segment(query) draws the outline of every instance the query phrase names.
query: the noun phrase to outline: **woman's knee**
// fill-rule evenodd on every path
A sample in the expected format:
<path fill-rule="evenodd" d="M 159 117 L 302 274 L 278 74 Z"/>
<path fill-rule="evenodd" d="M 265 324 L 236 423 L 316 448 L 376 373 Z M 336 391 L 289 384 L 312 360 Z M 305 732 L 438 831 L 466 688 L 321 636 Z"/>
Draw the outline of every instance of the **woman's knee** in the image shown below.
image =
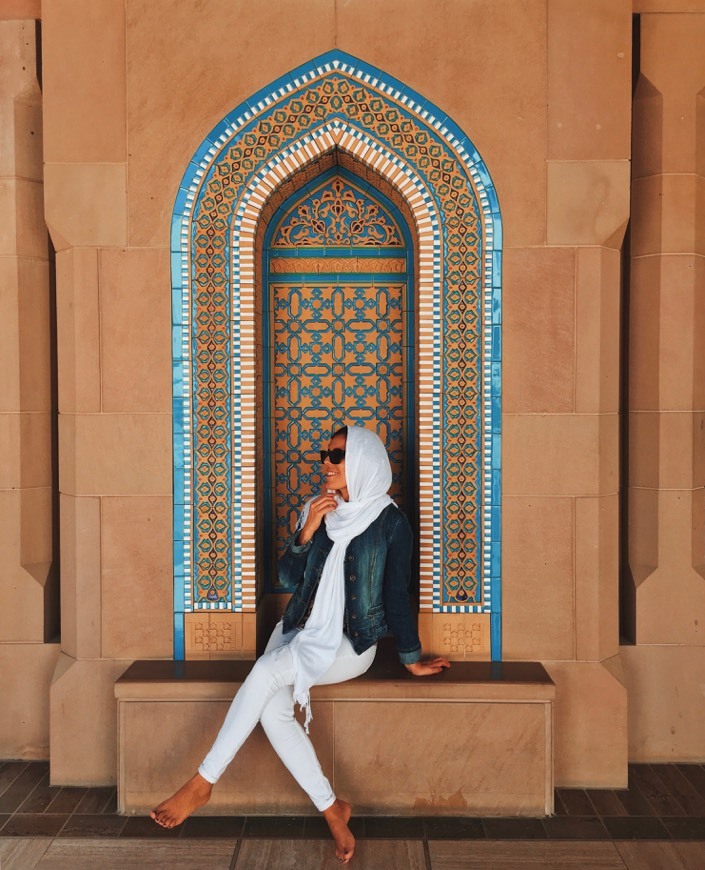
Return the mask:
<path fill-rule="evenodd" d="M 274 652 L 266 653 L 256 660 L 248 677 L 248 680 L 252 680 L 267 686 L 271 691 L 275 691 L 284 686 L 289 682 L 289 672 L 290 668 L 287 662 L 282 660 L 282 656 L 276 655 L 280 650 L 275 650 Z"/>
<path fill-rule="evenodd" d="M 282 725 L 291 724 L 294 720 L 294 710 L 293 693 L 290 687 L 283 687 L 274 695 L 263 711 L 260 720 L 265 732 L 269 735 L 272 729 L 276 729 Z"/>

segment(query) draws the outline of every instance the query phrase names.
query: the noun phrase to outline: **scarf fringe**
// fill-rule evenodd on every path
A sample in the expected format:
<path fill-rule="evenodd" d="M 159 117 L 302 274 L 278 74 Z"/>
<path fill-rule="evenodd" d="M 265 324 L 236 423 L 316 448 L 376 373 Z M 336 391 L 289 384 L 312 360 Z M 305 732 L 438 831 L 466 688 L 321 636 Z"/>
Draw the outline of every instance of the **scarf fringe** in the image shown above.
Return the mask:
<path fill-rule="evenodd" d="M 309 725 L 313 718 L 311 706 L 310 693 L 307 691 L 304 697 L 297 699 L 297 704 L 298 702 L 301 711 L 305 713 L 304 730 L 307 735 L 309 735 Z"/>

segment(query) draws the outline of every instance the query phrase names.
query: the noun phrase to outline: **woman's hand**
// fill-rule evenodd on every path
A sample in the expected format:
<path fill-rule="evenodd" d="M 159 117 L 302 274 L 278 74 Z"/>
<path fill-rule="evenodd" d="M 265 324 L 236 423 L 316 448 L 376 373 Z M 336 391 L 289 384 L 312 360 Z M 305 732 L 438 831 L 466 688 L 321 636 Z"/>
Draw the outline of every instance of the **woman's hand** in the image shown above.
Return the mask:
<path fill-rule="evenodd" d="M 326 514 L 333 511 L 337 508 L 337 502 L 335 493 L 326 493 L 319 496 L 310 502 L 308 514 L 306 521 L 298 536 L 297 545 L 304 545 L 310 541 L 314 534 L 320 526 L 323 519 Z"/>
<path fill-rule="evenodd" d="M 444 657 L 435 657 L 435 658 L 404 665 L 408 671 L 415 676 L 423 676 L 436 674 L 440 672 L 445 668 L 450 668 L 450 662 Z"/>

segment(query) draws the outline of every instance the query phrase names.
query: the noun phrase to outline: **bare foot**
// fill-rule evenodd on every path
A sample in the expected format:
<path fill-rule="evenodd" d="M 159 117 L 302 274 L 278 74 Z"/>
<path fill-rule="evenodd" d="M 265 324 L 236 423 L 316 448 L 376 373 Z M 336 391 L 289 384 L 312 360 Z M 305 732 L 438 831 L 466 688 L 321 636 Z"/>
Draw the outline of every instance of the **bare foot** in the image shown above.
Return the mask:
<path fill-rule="evenodd" d="M 212 785 L 199 774 L 197 773 L 182 786 L 182 787 L 169 798 L 157 806 L 149 815 L 160 825 L 166 828 L 171 828 L 180 824 L 198 808 L 206 804 L 211 796 Z"/>
<path fill-rule="evenodd" d="M 352 857 L 355 847 L 355 840 L 347 825 L 351 815 L 351 805 L 346 801 L 337 799 L 332 806 L 322 812 L 328 824 L 336 845 L 335 853 L 338 860 L 346 865 Z"/>

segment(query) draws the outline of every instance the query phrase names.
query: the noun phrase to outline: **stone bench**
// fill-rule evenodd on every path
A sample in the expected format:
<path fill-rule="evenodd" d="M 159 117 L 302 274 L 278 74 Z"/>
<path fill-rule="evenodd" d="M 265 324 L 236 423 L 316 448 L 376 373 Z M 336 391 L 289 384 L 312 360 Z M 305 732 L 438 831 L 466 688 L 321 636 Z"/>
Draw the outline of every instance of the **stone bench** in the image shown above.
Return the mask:
<path fill-rule="evenodd" d="M 351 801 L 358 815 L 514 815 L 541 816 L 553 812 L 552 718 L 555 687 L 541 664 L 517 662 L 455 662 L 450 670 L 431 678 L 414 678 L 400 665 L 392 649 L 383 642 L 372 668 L 363 676 L 343 684 L 313 688 L 311 737 L 322 765 L 338 795 Z M 137 661 L 115 683 L 118 712 L 118 796 L 120 813 L 144 814 L 191 776 L 215 737 L 231 699 L 251 668 L 251 661 Z M 214 790 L 205 814 L 311 814 L 316 812 L 272 750 L 259 725 Z"/>

